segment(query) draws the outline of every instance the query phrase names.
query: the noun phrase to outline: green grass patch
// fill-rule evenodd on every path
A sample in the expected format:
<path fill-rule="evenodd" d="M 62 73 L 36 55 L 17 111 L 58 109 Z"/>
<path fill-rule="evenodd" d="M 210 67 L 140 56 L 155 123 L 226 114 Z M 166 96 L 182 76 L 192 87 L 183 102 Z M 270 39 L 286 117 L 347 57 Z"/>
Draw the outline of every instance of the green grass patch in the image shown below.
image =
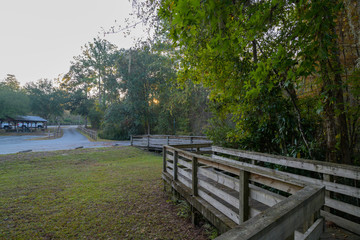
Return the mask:
<path fill-rule="evenodd" d="M 63 151 L 5 155 L 0 155 L 0 239 L 78 239 L 82 238 L 91 239 L 205 239 L 202 229 L 197 229 L 184 219 L 177 216 L 176 208 L 171 204 L 166 203 L 166 194 L 163 194 L 161 176 L 162 158 L 158 155 L 147 153 L 132 147 L 116 147 L 111 148 L 86 149 Z"/>

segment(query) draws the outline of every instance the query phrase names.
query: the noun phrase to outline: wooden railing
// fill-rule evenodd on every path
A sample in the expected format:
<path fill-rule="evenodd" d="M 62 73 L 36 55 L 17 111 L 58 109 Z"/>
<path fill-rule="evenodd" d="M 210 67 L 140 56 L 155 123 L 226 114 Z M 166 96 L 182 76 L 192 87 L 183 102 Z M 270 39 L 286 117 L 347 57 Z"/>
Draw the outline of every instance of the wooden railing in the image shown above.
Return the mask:
<path fill-rule="evenodd" d="M 206 137 L 204 136 L 184 136 L 178 135 L 180 136 L 174 135 L 134 135 L 130 137 L 131 146 L 144 147 L 142 148 L 153 149 L 157 149 L 162 150 L 163 145 L 172 145 L 189 144 L 210 143 L 212 142 Z"/>
<path fill-rule="evenodd" d="M 318 186 L 325 186 L 326 189 L 325 206 L 324 210 L 321 210 L 321 215 L 327 220 L 333 222 L 339 226 L 360 235 L 360 190 L 359 186 L 360 180 L 360 167 L 310 160 L 271 155 L 225 148 L 214 146 L 212 148 L 213 153 L 212 157 L 219 160 L 232 161 L 231 159 L 236 159 L 237 164 L 246 167 L 254 169 L 270 171 L 274 177 L 281 174 L 290 179 L 299 180 L 308 184 L 314 184 Z"/>
<path fill-rule="evenodd" d="M 236 239 L 240 236 L 244 239 L 284 239 L 296 235 L 301 238 L 309 235 L 315 239 L 323 232 L 323 221 L 320 217 L 320 209 L 324 203 L 325 192 L 324 187 L 311 185 L 295 179 L 290 178 L 281 172 L 274 174 L 273 169 L 259 168 L 253 168 L 230 159 L 217 159 L 189 152 L 183 148 L 196 148 L 199 153 L 202 146 L 182 145 L 184 146 L 163 146 L 163 179 L 185 198 L 191 205 L 219 229 L 220 233 L 226 233 L 218 239 Z M 239 228 L 235 227 L 240 224 Z"/>
<path fill-rule="evenodd" d="M 87 135 L 91 138 L 96 141 L 97 139 L 97 131 L 93 130 L 92 130 L 85 128 L 84 127 L 79 125 L 78 127 L 79 131 L 80 131 Z"/>
<path fill-rule="evenodd" d="M 50 130 L 49 128 L 48 134 L 48 138 L 55 138 L 53 139 L 61 137 L 62 133 L 60 125 L 58 126 L 53 129 L 55 131 L 51 132 Z"/>

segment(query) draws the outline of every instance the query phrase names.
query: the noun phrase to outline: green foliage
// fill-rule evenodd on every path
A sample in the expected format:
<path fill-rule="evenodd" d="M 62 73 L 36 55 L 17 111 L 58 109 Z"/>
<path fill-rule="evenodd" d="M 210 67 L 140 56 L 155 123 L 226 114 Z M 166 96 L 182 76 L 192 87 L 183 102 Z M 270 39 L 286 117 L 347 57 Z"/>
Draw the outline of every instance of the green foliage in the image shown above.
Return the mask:
<path fill-rule="evenodd" d="M 26 95 L 24 91 L 18 91 L 11 88 L 7 86 L 0 85 L 0 118 L 13 117 L 26 114 L 29 112 L 29 99 L 27 95 Z"/>
<path fill-rule="evenodd" d="M 356 83 L 344 83 L 340 75 L 343 71 L 339 57 L 339 49 L 336 32 L 336 22 L 342 7 L 341 1 L 280 1 L 276 0 L 266 1 L 217 1 L 159 0 L 155 3 L 159 5 L 158 16 L 163 20 L 161 23 L 175 47 L 179 49 L 177 58 L 181 60 L 181 67 L 178 73 L 179 81 L 184 82 L 190 80 L 196 83 L 201 83 L 210 90 L 210 99 L 214 105 L 213 111 L 216 118 L 208 132 L 216 142 L 248 149 L 287 155 L 325 158 L 323 150 L 326 144 L 328 161 L 334 161 L 334 157 L 328 154 L 337 150 L 338 156 L 346 154 L 349 129 L 352 135 L 357 135 L 359 128 L 347 127 L 346 122 L 351 121 L 355 126 L 359 126 L 359 116 L 355 117 L 348 113 L 354 110 L 358 113 L 359 105 L 351 101 L 359 102 L 359 96 L 356 92 Z M 314 93 L 306 96 L 299 94 L 302 90 L 309 90 L 313 84 L 321 94 Z M 344 89 L 351 89 L 353 98 L 348 103 L 344 103 Z M 323 128 L 324 124 L 332 124 L 334 129 Z M 214 127 L 220 122 L 220 130 Z M 334 142 L 338 144 L 336 150 Z M 336 134 L 341 136 L 335 139 Z"/>
<path fill-rule="evenodd" d="M 64 92 L 53 86 L 53 84 L 51 80 L 44 79 L 40 79 L 39 81 L 27 83 L 25 87 L 25 90 L 29 97 L 30 101 L 31 111 L 32 113 L 48 119 L 52 117 L 62 116 L 64 109 L 65 98 L 64 97 Z"/>

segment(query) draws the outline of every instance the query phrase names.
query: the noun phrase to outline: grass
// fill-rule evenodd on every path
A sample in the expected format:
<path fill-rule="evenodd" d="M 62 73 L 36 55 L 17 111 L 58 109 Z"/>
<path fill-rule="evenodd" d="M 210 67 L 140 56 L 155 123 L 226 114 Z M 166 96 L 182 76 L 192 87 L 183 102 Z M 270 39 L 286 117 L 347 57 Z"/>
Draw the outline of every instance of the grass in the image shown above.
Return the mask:
<path fill-rule="evenodd" d="M 130 147 L 105 148 L 20 154 L 0 155 L 0 239 L 157 239 L 205 239 L 203 230 L 194 228 L 187 220 L 177 216 L 176 207 L 166 202 L 166 196 L 162 190 L 161 172 L 162 160 L 160 156 L 152 154 Z"/>

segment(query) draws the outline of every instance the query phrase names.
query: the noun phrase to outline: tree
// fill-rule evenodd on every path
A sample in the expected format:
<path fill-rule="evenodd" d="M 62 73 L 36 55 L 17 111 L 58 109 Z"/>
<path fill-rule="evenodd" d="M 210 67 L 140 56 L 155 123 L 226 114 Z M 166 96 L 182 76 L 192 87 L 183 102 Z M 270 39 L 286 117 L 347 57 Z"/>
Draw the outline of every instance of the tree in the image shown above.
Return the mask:
<path fill-rule="evenodd" d="M 20 87 L 19 83 L 14 75 L 8 74 L 4 81 L 0 82 L 0 119 L 10 117 L 14 117 L 18 115 L 22 115 L 28 113 L 29 109 L 29 100 L 24 91 Z"/>
<path fill-rule="evenodd" d="M 64 102 L 65 104 L 64 93 L 58 88 L 54 87 L 52 81 L 47 79 L 41 79 L 35 82 L 30 82 L 25 85 L 25 89 L 28 95 L 30 100 L 31 112 L 40 116 L 48 120 L 51 116 L 57 117 L 62 115 L 64 110 Z"/>
<path fill-rule="evenodd" d="M 344 4 L 340 1 L 327 0 L 317 1 L 217 1 L 161 0 L 153 2 L 160 5 L 159 13 L 163 26 L 182 60 L 178 79 L 184 81 L 191 80 L 198 83 L 202 83 L 211 90 L 210 99 L 214 102 L 215 114 L 220 121 L 227 124 L 229 118 L 234 124 L 229 125 L 226 137 L 234 146 L 289 155 L 322 158 L 322 142 L 326 147 L 326 159 L 331 162 L 342 161 L 349 164 L 354 159 L 353 150 L 348 147 L 355 145 L 349 142 L 359 131 L 359 94 L 354 89 L 358 86 L 356 82 L 359 72 L 354 71 L 345 81 L 341 76 L 344 72 L 343 63 L 340 58 L 338 30 L 338 26 L 342 21 L 341 15 Z M 306 95 L 300 94 L 313 86 L 318 90 Z M 353 96 L 348 103 L 346 97 L 349 93 Z"/>

